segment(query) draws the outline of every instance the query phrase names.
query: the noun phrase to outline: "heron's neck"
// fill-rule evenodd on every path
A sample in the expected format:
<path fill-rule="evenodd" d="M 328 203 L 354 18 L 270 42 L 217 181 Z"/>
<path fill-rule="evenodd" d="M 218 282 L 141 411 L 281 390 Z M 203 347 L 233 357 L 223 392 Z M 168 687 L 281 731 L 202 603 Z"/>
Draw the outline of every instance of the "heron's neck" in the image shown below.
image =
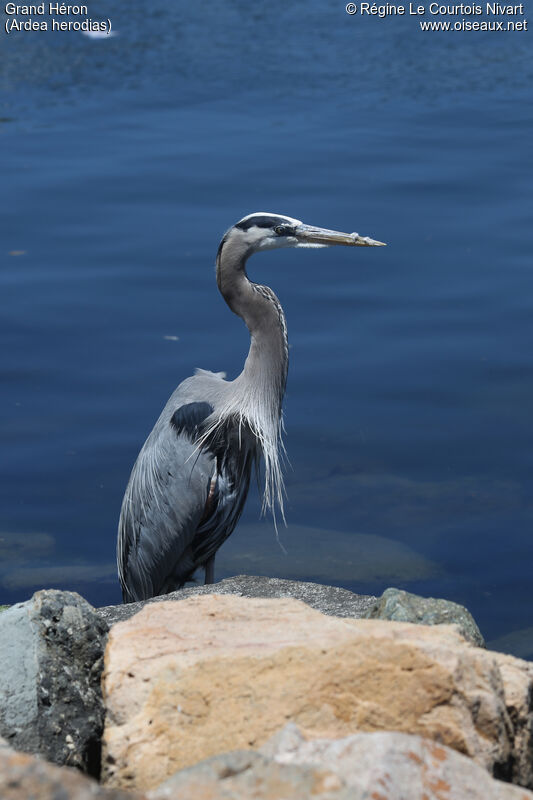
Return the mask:
<path fill-rule="evenodd" d="M 248 355 L 242 372 L 235 382 L 244 394 L 253 394 L 272 407 L 268 410 L 279 419 L 281 415 L 281 404 L 285 389 L 288 365 L 288 349 L 285 319 L 280 302 L 270 288 L 252 283 L 247 277 L 245 267 L 247 254 L 235 252 L 235 247 L 231 253 L 225 254 L 223 248 L 217 260 L 217 280 L 220 291 L 231 310 L 243 319 L 249 329 L 251 340 Z"/>

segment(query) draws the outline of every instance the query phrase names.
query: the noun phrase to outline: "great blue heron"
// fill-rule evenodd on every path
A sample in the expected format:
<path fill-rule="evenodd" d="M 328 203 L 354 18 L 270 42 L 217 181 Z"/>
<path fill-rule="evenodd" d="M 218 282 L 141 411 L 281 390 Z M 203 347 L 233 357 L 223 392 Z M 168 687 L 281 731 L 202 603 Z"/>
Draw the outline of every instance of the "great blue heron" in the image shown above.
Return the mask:
<path fill-rule="evenodd" d="M 263 508 L 273 508 L 277 501 L 283 515 L 283 481 L 281 467 L 281 417 L 288 365 L 288 349 L 285 317 L 278 299 L 269 287 L 250 282 L 245 269 L 247 259 L 255 252 L 285 247 L 376 246 L 384 244 L 365 237 L 313 227 L 286 216 L 261 212 L 246 216 L 224 234 L 217 252 L 216 269 L 218 288 L 232 311 L 243 319 L 250 331 L 251 345 L 242 373 L 232 381 L 225 380 L 225 374 L 200 370 L 182 382 L 172 394 L 138 456 L 124 496 L 118 530 L 117 561 L 124 602 L 145 599 L 183 587 L 199 567 L 205 568 L 205 583 L 213 583 L 215 553 L 233 531 L 245 504 L 252 469 L 263 457 L 265 472 Z"/>

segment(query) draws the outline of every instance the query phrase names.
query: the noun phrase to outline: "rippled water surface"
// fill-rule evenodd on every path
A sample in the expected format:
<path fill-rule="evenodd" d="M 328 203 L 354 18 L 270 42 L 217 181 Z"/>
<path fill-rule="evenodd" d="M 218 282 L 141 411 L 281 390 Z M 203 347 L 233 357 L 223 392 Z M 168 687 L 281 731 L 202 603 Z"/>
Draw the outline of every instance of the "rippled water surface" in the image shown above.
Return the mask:
<path fill-rule="evenodd" d="M 238 374 L 247 351 L 247 331 L 217 293 L 213 265 L 219 238 L 228 226 L 252 210 L 278 211 L 317 225 L 361 232 L 390 243 L 384 250 L 283 251 L 258 255 L 249 264 L 250 277 L 273 286 L 286 310 L 292 360 L 286 400 L 288 527 L 280 532 L 287 554 L 277 545 L 271 521 L 259 521 L 259 498 L 253 490 L 239 528 L 218 555 L 217 576 L 246 572 L 328 582 L 375 594 L 390 585 L 467 604 L 489 641 L 504 637 L 506 649 L 533 656 L 532 420 L 533 394 L 531 215 L 532 46 L 530 34 L 421 34 L 414 19 L 350 19 L 333 0 L 259 4 L 225 0 L 214 4 L 113 2 L 90 5 L 91 18 L 110 17 L 118 36 L 98 41 L 77 33 L 1 35 L 2 234 L 1 239 L 0 604 L 25 599 L 36 587 L 53 586 L 79 590 L 95 605 L 120 601 L 114 565 L 115 531 L 122 495 L 135 456 L 169 394 L 196 366 Z"/>

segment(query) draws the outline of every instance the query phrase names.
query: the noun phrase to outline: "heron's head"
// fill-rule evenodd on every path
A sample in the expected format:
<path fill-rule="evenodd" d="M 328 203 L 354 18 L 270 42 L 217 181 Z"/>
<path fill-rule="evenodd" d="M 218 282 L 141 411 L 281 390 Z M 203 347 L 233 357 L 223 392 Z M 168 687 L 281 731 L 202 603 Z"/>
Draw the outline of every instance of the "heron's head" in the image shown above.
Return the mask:
<path fill-rule="evenodd" d="M 245 217 L 233 226 L 226 234 L 223 240 L 240 249 L 245 250 L 248 256 L 255 252 L 285 247 L 325 247 L 335 245 L 358 246 L 383 246 L 384 243 L 363 237 L 356 233 L 345 233 L 307 225 L 296 219 L 287 216 L 263 212 L 256 212 Z"/>

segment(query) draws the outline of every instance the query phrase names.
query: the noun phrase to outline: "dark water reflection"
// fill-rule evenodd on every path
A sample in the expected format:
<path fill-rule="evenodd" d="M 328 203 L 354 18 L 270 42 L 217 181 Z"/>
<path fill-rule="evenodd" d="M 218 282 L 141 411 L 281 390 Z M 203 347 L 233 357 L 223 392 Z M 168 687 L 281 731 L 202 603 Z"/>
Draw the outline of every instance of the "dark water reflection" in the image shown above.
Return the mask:
<path fill-rule="evenodd" d="M 290 252 L 259 255 L 250 263 L 251 276 L 274 287 L 286 310 L 292 349 L 286 409 L 289 509 L 282 554 L 269 522 L 258 523 L 258 495 L 251 496 L 241 526 L 220 553 L 219 576 L 245 571 L 325 581 L 376 594 L 390 584 L 463 602 L 472 610 L 489 640 L 533 625 L 531 467 L 533 379 L 531 294 L 531 48 L 529 35 L 421 35 L 411 19 L 353 21 L 333 2 L 249 4 L 228 0 L 208 9 L 187 4 L 94 4 L 91 17 L 110 16 L 119 37 L 96 42 L 77 34 L 3 37 L 2 88 L 3 245 L 0 277 L 2 354 L 0 602 L 13 603 L 44 584 L 76 589 L 97 605 L 120 600 L 114 565 L 115 528 L 123 490 L 138 448 L 174 386 L 197 366 L 238 374 L 247 350 L 246 332 L 217 294 L 212 265 L 220 236 L 227 226 L 249 211 L 269 209 L 327 226 L 359 231 L 390 243 L 386 250 Z M 533 652 L 528 631 L 506 645 L 524 656 Z"/>

